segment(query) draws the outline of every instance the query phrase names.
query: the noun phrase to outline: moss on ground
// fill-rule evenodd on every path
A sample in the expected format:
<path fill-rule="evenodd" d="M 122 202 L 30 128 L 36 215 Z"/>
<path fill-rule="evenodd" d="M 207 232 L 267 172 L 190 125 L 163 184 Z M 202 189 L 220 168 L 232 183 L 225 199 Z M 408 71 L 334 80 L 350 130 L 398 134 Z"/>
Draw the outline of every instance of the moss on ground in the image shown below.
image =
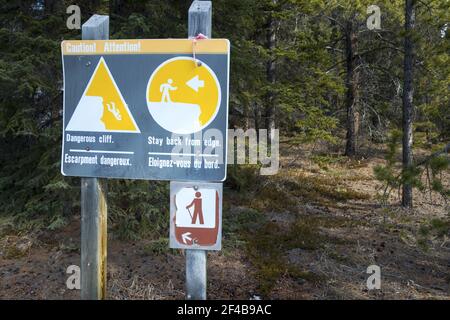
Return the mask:
<path fill-rule="evenodd" d="M 178 250 L 169 248 L 169 238 L 163 237 L 162 237 L 155 240 L 152 240 L 148 242 L 148 243 L 144 245 L 144 253 L 148 255 L 164 255 L 169 253 L 173 254 L 177 254 L 181 251 Z"/>
<path fill-rule="evenodd" d="M 265 220 L 257 229 L 244 231 L 244 237 L 246 240 L 246 250 L 251 262 L 255 268 L 256 272 L 256 277 L 259 282 L 261 293 L 267 296 L 282 276 L 289 277 L 295 280 L 302 279 L 307 281 L 318 282 L 324 280 L 323 276 L 314 273 L 303 269 L 297 265 L 293 265 L 287 260 L 287 255 L 290 250 L 297 249 L 307 250 L 311 251 L 323 248 L 326 243 L 331 242 L 335 243 L 340 242 L 326 234 L 322 229 L 348 225 L 347 219 L 333 219 L 322 217 L 300 216 L 287 229 L 274 222 Z"/>
<path fill-rule="evenodd" d="M 450 236 L 450 218 L 443 219 L 435 218 L 421 224 L 418 230 L 417 243 L 418 247 L 424 251 L 428 251 L 430 247 L 431 241 L 433 239 L 442 239 Z"/>
<path fill-rule="evenodd" d="M 239 197 L 239 202 L 248 204 L 252 208 L 259 211 L 287 211 L 296 212 L 301 204 L 308 203 L 334 207 L 337 202 L 344 202 L 352 200 L 365 200 L 371 198 L 369 194 L 358 192 L 347 186 L 344 179 L 337 176 L 309 175 L 303 172 L 298 171 L 289 171 L 270 178 L 270 179 L 260 177 L 261 181 L 253 185 L 253 189 L 246 192 L 246 199 Z"/>
<path fill-rule="evenodd" d="M 288 254 L 290 250 L 299 249 L 311 251 L 323 248 L 326 243 L 343 243 L 343 240 L 330 236 L 331 232 L 326 232 L 328 228 L 350 228 L 361 222 L 339 217 L 300 215 L 302 206 L 307 203 L 319 206 L 336 206 L 336 202 L 346 202 L 352 200 L 360 200 L 371 199 L 368 194 L 357 192 L 346 185 L 347 181 L 339 171 L 323 174 L 308 174 L 297 168 L 285 169 L 274 176 L 267 177 L 259 176 L 256 166 L 244 166 L 233 171 L 226 186 L 237 192 L 230 192 L 226 194 L 228 206 L 224 208 L 223 221 L 224 251 L 238 247 L 244 249 L 255 270 L 255 275 L 258 280 L 261 294 L 268 296 L 280 278 L 287 277 L 296 280 L 303 280 L 316 282 L 324 280 L 321 276 L 305 269 L 301 265 L 289 263 Z M 271 213 L 280 212 L 285 214 L 288 223 L 279 223 L 269 219 Z M 326 163 L 331 163 L 345 161 L 339 157 L 331 158 L 316 158 Z M 237 212 L 230 212 L 230 203 L 239 208 Z"/>

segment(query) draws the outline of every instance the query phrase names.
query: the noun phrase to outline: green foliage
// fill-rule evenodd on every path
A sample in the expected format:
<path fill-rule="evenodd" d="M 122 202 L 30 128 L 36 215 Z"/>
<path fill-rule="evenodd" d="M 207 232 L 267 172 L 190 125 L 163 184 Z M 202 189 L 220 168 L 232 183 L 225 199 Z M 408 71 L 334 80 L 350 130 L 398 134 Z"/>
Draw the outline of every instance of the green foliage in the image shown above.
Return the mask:
<path fill-rule="evenodd" d="M 443 237 L 449 234 L 450 228 L 450 220 L 448 219 L 443 219 L 435 218 L 433 219 L 432 219 L 428 222 L 421 225 L 419 231 L 420 235 L 424 236 L 435 235 L 438 237 Z"/>
<path fill-rule="evenodd" d="M 401 95 L 403 27 L 403 1 L 379 0 L 382 13 L 382 32 L 365 30 L 366 8 L 372 2 L 360 0 L 351 2 L 315 0 L 282 1 L 218 0 L 213 2 L 213 38 L 227 38 L 231 40 L 230 127 L 265 127 L 266 110 L 273 103 L 277 128 L 295 144 L 320 141 L 339 143 L 346 125 L 345 98 L 346 91 L 345 46 L 343 25 L 350 21 L 358 25 L 358 109 L 361 116 L 361 135 L 367 135 L 377 141 L 383 141 L 388 127 L 395 128 L 401 124 Z M 0 0 L 0 173 L 0 217 L 12 218 L 14 226 L 20 229 L 41 228 L 62 228 L 79 210 L 79 179 L 61 176 L 60 163 L 62 120 L 62 77 L 60 42 L 64 39 L 81 39 L 80 31 L 66 29 L 66 7 L 73 3 L 65 1 L 41 1 L 42 6 L 36 6 L 37 1 Z M 450 139 L 449 61 L 449 32 L 442 27 L 449 21 L 449 10 L 441 0 L 418 5 L 417 32 L 414 36 L 417 50 L 417 69 L 415 75 L 416 132 L 424 135 L 419 144 L 430 149 Z M 94 13 L 110 14 L 110 38 L 185 38 L 187 34 L 187 11 L 192 1 L 165 0 L 143 1 L 80 1 L 75 4 L 80 5 L 83 23 Z M 129 239 L 148 237 L 157 239 L 166 233 L 168 193 L 166 184 L 133 181 L 110 180 L 109 189 L 111 227 L 117 236 Z M 324 197 L 339 201 L 358 196 L 340 185 L 337 193 L 331 184 L 307 180 L 300 196 L 290 189 L 285 190 L 274 182 L 259 186 L 258 167 L 249 165 L 229 170 L 228 186 L 241 191 L 244 198 L 256 184 L 269 200 L 265 207 L 295 206 L 298 196 L 318 202 Z M 423 190 L 419 177 L 423 171 L 416 168 L 407 169 L 397 180 L 398 170 L 393 162 L 396 152 L 389 150 L 387 166 L 375 168 L 377 177 L 393 190 L 406 181 Z M 441 178 L 448 165 L 442 157 L 429 162 L 430 177 L 428 185 L 434 190 L 448 197 L 448 188 Z M 268 46 L 268 21 L 274 21 L 276 41 L 273 49 Z M 268 62 L 275 62 L 274 81 L 268 76 Z M 330 159 L 316 159 L 326 164 Z"/>
<path fill-rule="evenodd" d="M 344 156 L 340 155 L 330 154 L 318 154 L 320 155 L 315 155 L 311 156 L 311 160 L 320 166 L 320 168 L 325 169 L 325 171 L 328 167 L 330 165 L 338 163 L 341 163 L 347 160 L 348 160 L 348 158 Z"/>
<path fill-rule="evenodd" d="M 144 250 L 145 254 L 154 256 L 155 255 L 163 255 L 169 253 L 173 254 L 177 254 L 179 252 L 178 250 L 170 249 L 169 246 L 169 239 L 166 237 L 162 237 L 155 240 L 151 240 L 149 243 L 144 246 Z"/>
<path fill-rule="evenodd" d="M 400 170 L 397 162 L 398 156 L 397 151 L 400 144 L 401 136 L 401 132 L 397 131 L 393 131 L 389 139 L 387 146 L 387 151 L 385 157 L 386 165 L 378 165 L 374 167 L 374 175 L 382 184 L 383 193 L 380 196 L 381 201 L 386 204 L 391 191 L 399 188 L 404 184 L 408 184 L 417 189 L 423 192 L 428 189 L 436 192 L 440 194 L 446 199 L 450 196 L 450 188 L 444 185 L 442 174 L 444 171 L 448 170 L 450 161 L 449 157 L 446 153 L 436 156 L 432 155 L 420 164 L 414 164 L 406 169 Z M 425 184 L 422 177 L 425 171 L 428 184 Z"/>
<path fill-rule="evenodd" d="M 227 249 L 231 247 L 239 247 L 245 243 L 244 238 L 242 235 L 244 231 L 245 232 L 258 228 L 261 223 L 265 218 L 261 213 L 255 210 L 247 209 L 245 211 L 231 212 L 225 209 L 223 213 L 223 237 L 224 239 L 223 243 L 225 247 L 224 249 Z"/>
<path fill-rule="evenodd" d="M 80 179 L 61 176 L 60 170 L 61 148 L 62 96 L 62 77 L 60 41 L 64 39 L 79 39 L 81 35 L 80 30 L 70 30 L 66 28 L 66 7 L 72 3 L 67 4 L 62 1 L 42 2 L 43 6 L 31 6 L 37 1 L 7 1 L 1 0 L 0 9 L 0 39 L 2 43 L 0 61 L 0 183 L 0 217 L 12 218 L 14 229 L 35 229 L 46 228 L 52 230 L 64 227 L 79 210 L 80 194 Z M 138 181 L 110 180 L 108 199 L 110 224 L 117 236 L 129 239 L 135 239 L 139 237 L 158 237 L 162 234 L 167 235 L 168 194 L 167 183 L 154 183 Z M 137 11 L 124 20 L 116 15 L 112 15 L 111 27 L 113 35 L 133 37 L 139 34 L 158 38 L 159 26 L 149 23 L 142 11 Z M 108 14 L 109 6 L 108 1 L 78 1 L 84 22 L 88 19 L 91 13 Z M 178 5 L 174 2 L 161 2 L 144 5 L 151 14 L 159 17 L 161 26 L 166 18 L 153 8 L 159 4 L 166 14 L 171 5 Z M 177 30 L 186 29 L 185 23 Z M 169 23 L 166 30 L 173 29 Z M 180 24 L 175 18 L 173 24 Z M 152 26 L 148 31 L 144 26 Z"/>
<path fill-rule="evenodd" d="M 345 202 L 350 200 L 365 199 L 369 199 L 370 195 L 356 191 L 346 185 L 344 181 L 338 177 L 326 177 L 318 175 L 308 175 L 302 172 L 292 175 L 288 172 L 283 177 L 282 175 L 259 184 L 253 197 L 251 204 L 254 208 L 260 209 L 281 211 L 290 209 L 297 210 L 299 202 L 316 204 L 330 206 L 335 206 L 337 202 Z"/>
<path fill-rule="evenodd" d="M 124 180 L 110 180 L 108 187 L 109 191 L 108 194 L 110 218 L 111 226 L 114 234 L 121 239 L 136 240 L 142 238 L 158 239 L 167 236 L 169 225 L 169 184 L 165 182 L 135 181 Z"/>
<path fill-rule="evenodd" d="M 1 215 L 11 216 L 14 221 L 14 227 L 20 229 L 48 228 L 55 229 L 65 225 L 70 215 L 79 210 L 79 179 L 65 178 L 60 174 L 60 164 L 62 89 L 60 42 L 63 37 L 71 38 L 75 35 L 65 27 L 65 7 L 63 2 L 54 2 L 42 7 L 33 7 L 36 1 L 0 1 L 0 39 L 2 43 L 0 59 L 0 132 L 0 197 Z M 80 5 L 87 11 L 91 7 L 89 1 L 81 1 Z"/>
<path fill-rule="evenodd" d="M 388 140 L 387 147 L 387 151 L 385 155 L 386 165 L 378 165 L 374 167 L 374 174 L 376 179 L 382 182 L 383 193 L 381 194 L 380 198 L 383 204 L 386 204 L 389 196 L 392 190 L 399 188 L 401 185 L 400 176 L 398 173 L 397 162 L 398 150 L 401 140 L 402 135 L 401 131 L 397 130 L 393 130 L 390 135 Z"/>
<path fill-rule="evenodd" d="M 227 174 L 226 186 L 228 186 L 236 190 L 241 191 L 249 191 L 256 183 L 258 178 L 260 166 L 258 165 L 254 165 L 248 164 L 250 165 L 231 165 L 228 167 Z"/>
<path fill-rule="evenodd" d="M 444 239 L 444 242 L 450 235 L 450 218 L 438 219 L 440 218 L 434 218 L 429 221 L 425 222 L 420 225 L 417 239 L 417 243 L 419 247 L 426 251 L 429 250 L 430 244 L 429 246 L 431 240 L 436 240 L 436 239 L 440 240 Z"/>
<path fill-rule="evenodd" d="M 337 126 L 338 119 L 324 115 L 324 111 L 318 108 L 309 108 L 305 113 L 305 117 L 297 122 L 296 126 L 301 130 L 298 136 L 300 142 L 313 142 L 321 140 L 333 143 L 337 142 L 336 136 L 333 133 L 333 131 Z"/>
<path fill-rule="evenodd" d="M 449 170 L 450 163 L 450 159 L 447 154 L 443 154 L 432 158 L 429 162 L 428 165 L 431 172 L 431 178 L 429 175 L 429 184 L 431 189 L 436 192 L 442 195 L 446 199 L 450 198 L 450 186 L 443 183 L 442 173 Z"/>
<path fill-rule="evenodd" d="M 334 227 L 341 226 L 348 222 L 342 219 L 332 220 L 320 217 L 301 216 L 297 218 L 287 229 L 274 222 L 268 221 L 261 223 L 259 227 L 253 227 L 245 231 L 244 234 L 247 241 L 247 250 L 251 262 L 256 268 L 256 275 L 260 283 L 260 290 L 264 295 L 268 295 L 277 282 L 282 276 L 286 276 L 296 279 L 302 279 L 313 282 L 313 283 L 325 280 L 321 275 L 308 271 L 303 270 L 300 266 L 290 263 L 287 258 L 288 252 L 293 249 L 298 250 L 299 249 L 311 251 L 323 248 L 328 241 L 336 242 L 336 239 L 332 239 L 322 232 L 321 228 Z"/>

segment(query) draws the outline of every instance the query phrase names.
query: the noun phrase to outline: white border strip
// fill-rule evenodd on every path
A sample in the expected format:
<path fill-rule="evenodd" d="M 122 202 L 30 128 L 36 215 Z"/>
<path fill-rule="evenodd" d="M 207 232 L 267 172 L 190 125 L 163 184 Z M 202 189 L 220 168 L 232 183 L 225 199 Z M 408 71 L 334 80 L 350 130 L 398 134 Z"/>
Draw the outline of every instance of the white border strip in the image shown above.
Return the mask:
<path fill-rule="evenodd" d="M 134 154 L 134 152 L 130 151 L 117 151 L 99 150 L 93 150 L 75 149 L 71 149 L 68 151 L 73 152 L 93 153 L 97 153 L 122 154 Z"/>
<path fill-rule="evenodd" d="M 220 155 L 216 154 L 203 154 L 185 153 L 177 153 L 159 152 L 148 152 L 149 155 L 160 155 L 179 156 L 188 156 L 207 157 L 217 157 Z"/>

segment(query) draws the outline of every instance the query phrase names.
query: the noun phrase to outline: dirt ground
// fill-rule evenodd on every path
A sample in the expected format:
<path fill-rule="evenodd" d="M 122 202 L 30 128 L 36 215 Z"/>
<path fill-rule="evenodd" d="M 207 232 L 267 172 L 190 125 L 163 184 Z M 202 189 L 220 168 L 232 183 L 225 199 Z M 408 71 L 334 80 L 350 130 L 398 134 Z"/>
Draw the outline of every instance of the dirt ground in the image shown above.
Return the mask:
<path fill-rule="evenodd" d="M 380 155 L 351 161 L 343 160 L 325 164 L 314 162 L 303 149 L 292 149 L 285 150 L 279 174 L 260 181 L 253 194 L 243 197 L 241 192 L 225 188 L 224 222 L 233 227 L 224 228 L 223 251 L 208 253 L 208 299 L 450 299 L 450 237 L 448 225 L 449 207 L 443 198 L 435 194 L 414 192 L 415 207 L 411 212 L 398 207 L 398 194 L 392 194 L 387 205 L 383 205 L 377 196 L 380 183 L 373 178 L 373 166 L 384 163 Z M 10 234 L 0 239 L 0 299 L 79 299 L 80 291 L 66 289 L 66 268 L 70 265 L 79 265 L 80 217 L 76 215 L 68 226 L 56 232 L 47 231 L 29 234 Z M 166 250 L 159 252 L 148 250 L 150 240 L 131 242 L 108 238 L 108 299 L 184 299 L 184 256 L 182 251 Z M 369 276 L 366 272 L 368 265 L 378 265 L 381 269 L 381 290 L 368 290 L 365 282 Z M 264 202 L 266 186 L 274 198 Z"/>

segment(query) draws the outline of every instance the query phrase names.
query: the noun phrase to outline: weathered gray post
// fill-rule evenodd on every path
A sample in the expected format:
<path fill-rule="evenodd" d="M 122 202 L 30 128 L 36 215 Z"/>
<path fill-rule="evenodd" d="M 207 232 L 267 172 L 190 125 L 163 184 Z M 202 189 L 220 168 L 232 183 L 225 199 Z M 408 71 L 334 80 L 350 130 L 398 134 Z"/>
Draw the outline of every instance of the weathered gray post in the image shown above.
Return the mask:
<path fill-rule="evenodd" d="M 207 273 L 206 268 L 207 254 L 207 250 L 190 250 L 186 250 L 186 298 L 189 300 L 206 300 L 206 291 Z M 195 37 L 200 33 L 201 33 L 211 39 L 212 21 L 212 5 L 211 1 L 199 1 L 195 0 L 191 5 L 189 9 L 188 22 L 188 37 Z"/>
<path fill-rule="evenodd" d="M 106 182 L 96 178 L 82 178 L 81 181 L 81 299 L 88 300 L 93 300 L 104 299 L 106 295 L 106 268 L 107 246 L 107 213 L 106 190 Z M 82 40 L 104 40 L 109 39 L 109 16 L 93 15 L 82 27 Z"/>
<path fill-rule="evenodd" d="M 202 1 L 194 0 L 189 9 L 188 22 L 188 37 L 194 37 L 201 33 L 211 39 L 212 33 L 212 5 L 211 1 Z"/>

